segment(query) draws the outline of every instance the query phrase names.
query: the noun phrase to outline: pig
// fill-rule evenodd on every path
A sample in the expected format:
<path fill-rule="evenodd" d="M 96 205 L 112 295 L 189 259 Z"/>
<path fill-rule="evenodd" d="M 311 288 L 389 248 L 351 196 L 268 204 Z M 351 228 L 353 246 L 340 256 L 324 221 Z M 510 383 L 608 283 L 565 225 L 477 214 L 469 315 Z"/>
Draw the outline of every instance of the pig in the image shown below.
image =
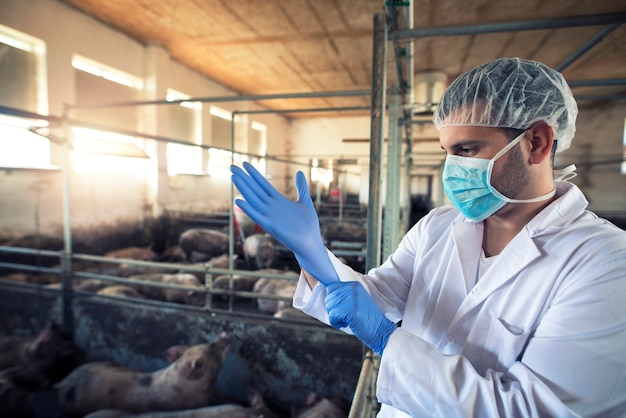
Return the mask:
<path fill-rule="evenodd" d="M 263 269 L 267 269 L 271 268 L 274 261 L 276 252 L 274 243 L 271 235 L 264 233 L 266 234 L 253 234 L 244 239 L 243 248 L 244 256 L 250 270 Z"/>
<path fill-rule="evenodd" d="M 97 292 L 105 287 L 111 283 L 109 282 L 98 279 L 82 279 L 73 281 L 73 290 L 78 291 L 93 292 L 93 293 Z"/>
<path fill-rule="evenodd" d="M 0 279 L 8 281 L 25 283 L 32 282 L 32 274 L 27 272 L 18 272 L 9 274 L 1 276 L 0 275 Z"/>
<path fill-rule="evenodd" d="M 153 261 L 157 260 L 158 256 L 151 248 L 151 246 L 146 247 L 129 247 L 116 250 L 110 251 L 104 254 L 105 257 L 125 259 L 139 260 L 146 261 Z"/>
<path fill-rule="evenodd" d="M 168 302 L 181 303 L 199 306 L 204 305 L 205 299 L 205 289 L 195 275 L 187 273 L 168 274 L 160 273 L 154 274 L 142 274 L 129 277 L 136 280 L 184 286 L 193 288 L 195 289 L 180 289 L 143 285 L 138 284 L 136 289 L 147 298 L 168 301 Z"/>
<path fill-rule="evenodd" d="M 0 336 L 0 370 L 10 369 L 12 379 L 22 387 L 30 390 L 47 389 L 62 370 L 61 362 L 72 360 L 72 356 L 78 356 L 81 351 L 74 343 L 60 328 L 57 324 L 50 322 L 39 333 L 36 337 L 16 336 Z"/>
<path fill-rule="evenodd" d="M 298 309 L 289 306 L 279 309 L 272 315 L 276 318 L 290 319 L 301 320 L 317 320 L 312 317 Z"/>
<path fill-rule="evenodd" d="M 332 241 L 355 242 L 366 242 L 367 230 L 365 227 L 350 222 L 340 221 L 331 221 L 323 224 L 321 228 L 321 232 L 325 242 L 328 244 Z"/>
<path fill-rule="evenodd" d="M 224 331 L 218 339 L 208 344 L 201 344 L 188 347 L 177 346 L 171 353 L 181 354 L 168 367 L 152 372 L 146 372 L 124 367 L 112 362 L 91 362 L 78 367 L 56 386 L 59 405 L 69 417 L 80 417 L 103 409 L 120 410 L 138 414 L 151 411 L 173 411 L 207 407 L 215 395 L 214 385 L 230 346 L 230 337 Z"/>
<path fill-rule="evenodd" d="M 264 400 L 256 390 L 250 389 L 247 394 L 250 407 L 246 407 L 239 405 L 230 403 L 180 411 L 158 412 L 149 412 L 141 414 L 134 414 L 118 410 L 102 410 L 89 414 L 84 418 L 279 418 L 265 404 Z"/>
<path fill-rule="evenodd" d="M 316 393 L 311 393 L 307 398 L 305 404 L 302 408 L 295 409 L 292 412 L 292 416 L 296 418 L 347 418 L 348 414 L 344 410 L 340 404 L 341 402 L 337 400 L 332 401 Z"/>
<path fill-rule="evenodd" d="M 229 255 L 226 253 L 219 256 L 211 258 L 205 263 L 208 268 L 218 268 L 225 269 L 229 268 Z M 238 256 L 235 253 L 232 257 L 233 263 L 237 260 Z"/>
<path fill-rule="evenodd" d="M 215 230 L 199 228 L 193 228 L 185 231 L 180 235 L 178 243 L 185 254 L 188 261 L 195 262 L 205 261 L 225 253 L 228 251 L 229 241 L 229 235 L 223 232 Z"/>
<path fill-rule="evenodd" d="M 0 279 L 15 282 L 28 283 L 32 283 L 45 285 L 57 283 L 60 283 L 60 277 L 58 274 L 20 272 L 13 273 L 1 276 Z"/>
<path fill-rule="evenodd" d="M 158 256 L 158 260 L 162 262 L 183 262 L 188 261 L 186 256 L 180 245 L 174 245 L 167 248 Z"/>
<path fill-rule="evenodd" d="M 139 291 L 132 287 L 127 285 L 110 285 L 104 287 L 96 292 L 99 295 L 111 296 L 116 297 L 122 297 L 145 298 Z"/>
<path fill-rule="evenodd" d="M 232 277 L 232 291 L 246 291 L 250 292 L 253 291 L 254 283 L 258 280 L 258 276 L 246 276 L 234 274 Z M 231 289 L 231 284 L 230 275 L 222 275 L 215 277 L 211 287 L 214 289 L 227 290 Z M 227 300 L 229 296 L 226 294 L 221 295 L 223 300 Z"/>
<path fill-rule="evenodd" d="M 255 283 L 253 287 L 253 292 L 261 294 L 281 296 L 292 298 L 295 292 L 297 285 L 295 279 L 299 278 L 296 273 L 289 271 L 284 271 L 272 269 L 259 270 L 267 273 L 284 275 L 287 279 L 289 277 L 295 280 L 276 278 L 260 277 Z M 291 301 L 272 299 L 257 298 L 257 308 L 263 312 L 274 314 L 281 309 L 287 307 L 291 307 Z"/>
<path fill-rule="evenodd" d="M 208 261 L 202 262 L 197 262 L 184 266 L 199 267 L 203 270 L 201 272 L 197 271 L 192 271 L 186 270 L 183 268 L 178 272 L 189 272 L 193 274 L 197 277 L 201 284 L 204 284 L 206 280 L 206 269 L 225 269 L 229 268 L 229 261 L 228 254 L 222 254 L 222 255 L 210 258 Z M 239 255 L 234 254 L 232 258 L 234 268 L 236 266 L 235 263 Z"/>
<path fill-rule="evenodd" d="M 33 402 L 34 396 L 33 392 L 24 389 L 18 386 L 13 380 L 11 374 L 11 369 L 0 371 L 0 417 L 23 418 L 28 418 L 35 417 L 35 412 L 33 406 Z"/>

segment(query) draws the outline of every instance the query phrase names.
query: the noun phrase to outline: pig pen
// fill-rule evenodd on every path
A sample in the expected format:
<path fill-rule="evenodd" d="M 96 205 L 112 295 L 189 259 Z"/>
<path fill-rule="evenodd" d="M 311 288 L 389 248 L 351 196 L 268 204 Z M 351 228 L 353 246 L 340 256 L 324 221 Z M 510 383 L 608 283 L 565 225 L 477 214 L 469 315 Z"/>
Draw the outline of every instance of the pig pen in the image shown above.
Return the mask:
<path fill-rule="evenodd" d="M 301 405 L 309 394 L 313 392 L 329 398 L 339 397 L 348 402 L 352 400 L 361 368 L 363 349 L 358 340 L 317 322 L 306 323 L 273 318 L 249 317 L 235 313 L 210 311 L 205 308 L 170 304 L 157 301 L 140 301 L 117 299 L 95 295 L 75 295 L 70 299 L 74 331 L 74 340 L 85 352 L 88 360 L 111 360 L 125 366 L 149 371 L 161 368 L 167 364 L 162 355 L 164 350 L 172 345 L 204 343 L 213 340 L 225 330 L 230 336 L 232 344 L 215 386 L 225 399 L 246 404 L 245 392 L 247 388 L 254 388 L 261 394 L 268 405 L 280 416 L 289 416 L 289 410 L 295 405 Z M 0 334 L 35 335 L 50 319 L 61 324 L 62 299 L 60 289 L 52 289 L 28 283 L 0 283 Z M 63 418 L 52 390 L 38 392 L 35 397 L 35 410 L 38 417 Z"/>

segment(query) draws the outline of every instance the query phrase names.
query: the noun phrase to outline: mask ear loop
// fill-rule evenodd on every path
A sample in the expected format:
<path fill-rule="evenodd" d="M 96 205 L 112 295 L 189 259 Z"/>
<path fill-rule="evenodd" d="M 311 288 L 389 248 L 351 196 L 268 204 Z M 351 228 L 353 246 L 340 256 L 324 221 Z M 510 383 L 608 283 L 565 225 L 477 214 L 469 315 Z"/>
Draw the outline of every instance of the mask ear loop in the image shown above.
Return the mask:
<path fill-rule="evenodd" d="M 577 176 L 577 173 L 575 172 L 576 168 L 577 167 L 573 164 L 570 165 L 560 170 L 553 170 L 553 177 L 555 181 L 566 181 L 573 178 Z"/>
<path fill-rule="evenodd" d="M 577 173 L 575 173 L 576 167 L 574 164 L 572 164 L 562 169 L 557 170 L 553 169 L 553 179 L 556 181 L 566 181 L 571 179 L 577 176 Z M 552 159 L 552 164 L 554 168 L 554 164 L 557 146 L 558 140 L 555 139 L 553 142 L 552 153 L 553 158 Z"/>
<path fill-rule="evenodd" d="M 501 193 L 491 185 L 491 175 L 494 163 L 499 158 L 505 153 L 519 142 L 520 142 L 522 137 L 529 131 L 525 129 L 525 131 L 513 140 L 506 146 L 501 150 L 490 160 L 488 169 L 489 173 L 489 179 L 488 184 L 489 188 L 494 195 L 504 201 L 510 203 L 530 203 L 543 201 L 552 198 L 556 193 L 556 186 L 552 191 L 548 193 L 534 198 L 521 200 L 509 198 Z"/>

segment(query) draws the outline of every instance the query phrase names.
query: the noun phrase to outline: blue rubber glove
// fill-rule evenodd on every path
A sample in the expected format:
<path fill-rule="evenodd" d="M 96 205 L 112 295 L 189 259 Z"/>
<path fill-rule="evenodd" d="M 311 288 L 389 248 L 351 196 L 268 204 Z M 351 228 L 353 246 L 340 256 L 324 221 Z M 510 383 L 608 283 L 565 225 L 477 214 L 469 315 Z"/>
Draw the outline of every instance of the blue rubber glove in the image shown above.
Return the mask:
<path fill-rule="evenodd" d="M 381 355 L 391 334 L 397 329 L 397 325 L 386 318 L 362 284 L 358 282 L 353 281 L 349 282 L 339 282 L 328 285 L 325 304 L 331 326 L 337 328 L 349 327 L 357 338 L 379 355 Z"/>
<path fill-rule="evenodd" d="M 277 191 L 251 164 L 244 162 L 243 166 L 247 172 L 236 166 L 231 166 L 232 180 L 235 185 L 245 200 L 236 199 L 235 203 L 255 222 L 260 225 L 287 248 L 292 251 L 301 267 L 325 285 L 339 280 L 323 242 L 320 230 L 319 220 L 310 195 L 304 174 L 299 170 L 296 175 L 295 182 L 299 196 L 295 202 L 288 199 Z"/>

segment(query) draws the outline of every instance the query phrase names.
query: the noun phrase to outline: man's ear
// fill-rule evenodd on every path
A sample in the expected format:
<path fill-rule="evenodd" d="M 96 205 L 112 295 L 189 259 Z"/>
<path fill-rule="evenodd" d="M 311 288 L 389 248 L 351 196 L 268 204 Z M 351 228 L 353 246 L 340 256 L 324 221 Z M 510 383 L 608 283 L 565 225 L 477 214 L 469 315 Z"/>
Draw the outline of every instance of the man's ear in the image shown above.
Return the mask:
<path fill-rule="evenodd" d="M 543 121 L 538 121 L 532 125 L 528 130 L 528 134 L 532 136 L 530 137 L 531 145 L 529 160 L 531 164 L 538 164 L 546 159 L 550 159 L 554 140 L 554 132 L 553 128 Z"/>

